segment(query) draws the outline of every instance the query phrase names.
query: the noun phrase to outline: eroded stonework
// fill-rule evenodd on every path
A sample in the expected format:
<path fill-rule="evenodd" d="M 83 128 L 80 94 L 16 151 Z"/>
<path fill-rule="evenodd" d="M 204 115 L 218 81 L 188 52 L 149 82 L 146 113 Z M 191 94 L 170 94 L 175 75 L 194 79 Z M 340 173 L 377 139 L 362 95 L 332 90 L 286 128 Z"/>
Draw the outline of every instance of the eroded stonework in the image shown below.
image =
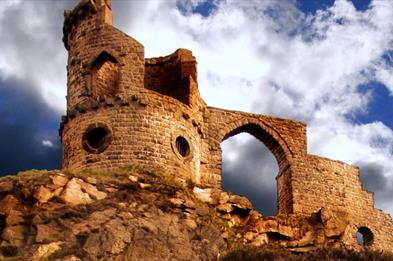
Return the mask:
<path fill-rule="evenodd" d="M 196 183 L 200 187 L 211 189 L 213 198 L 221 193 L 221 143 L 226 139 L 242 132 L 246 132 L 254 136 L 268 147 L 275 157 L 279 165 L 278 186 L 278 214 L 292 214 L 308 216 L 314 213 L 329 213 L 330 217 L 323 220 L 334 220 L 338 217 L 345 222 L 345 243 L 357 247 L 356 232 L 362 233 L 367 247 L 393 251 L 393 225 L 391 217 L 374 207 L 373 194 L 363 190 L 359 177 L 359 168 L 307 153 L 306 125 L 301 122 L 248 113 L 220 109 L 207 106 L 199 94 L 197 78 L 197 63 L 190 50 L 180 49 L 167 57 L 145 58 L 143 45 L 112 26 L 111 0 L 84 0 L 70 12 L 65 12 L 64 33 L 64 44 L 69 53 L 67 70 L 68 74 L 67 115 L 63 116 L 60 131 L 63 148 L 63 168 L 72 170 L 87 169 L 114 169 L 134 165 L 159 167 L 177 175 L 179 179 Z"/>

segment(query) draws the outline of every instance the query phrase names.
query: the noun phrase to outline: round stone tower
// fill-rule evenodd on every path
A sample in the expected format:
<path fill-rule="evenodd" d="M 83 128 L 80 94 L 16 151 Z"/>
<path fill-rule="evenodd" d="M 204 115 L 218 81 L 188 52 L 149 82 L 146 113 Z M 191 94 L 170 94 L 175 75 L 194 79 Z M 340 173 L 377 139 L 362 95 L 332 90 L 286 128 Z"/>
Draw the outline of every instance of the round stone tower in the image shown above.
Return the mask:
<path fill-rule="evenodd" d="M 63 30 L 64 36 L 63 41 L 68 52 L 67 79 L 67 114 L 62 119 L 60 134 L 63 146 L 63 169 L 113 169 L 132 165 L 160 167 L 166 170 L 197 182 L 200 180 L 201 166 L 208 161 L 208 149 L 203 120 L 203 112 L 207 108 L 198 93 L 196 62 L 190 51 L 181 49 L 166 57 L 145 59 L 143 45 L 112 26 L 111 0 L 83 0 L 72 11 L 66 11 Z"/>

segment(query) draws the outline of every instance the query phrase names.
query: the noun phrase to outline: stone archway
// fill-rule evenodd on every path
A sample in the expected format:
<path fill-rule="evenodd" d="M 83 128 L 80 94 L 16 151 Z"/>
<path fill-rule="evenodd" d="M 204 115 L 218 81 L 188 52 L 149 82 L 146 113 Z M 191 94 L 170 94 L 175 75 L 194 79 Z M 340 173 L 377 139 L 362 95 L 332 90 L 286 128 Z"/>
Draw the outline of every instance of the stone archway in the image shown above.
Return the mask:
<path fill-rule="evenodd" d="M 274 156 L 268 148 L 261 142 L 253 136 L 247 133 L 243 132 L 229 138 L 221 143 L 222 158 L 221 173 L 221 183 L 223 191 L 229 191 L 236 194 L 245 196 L 250 200 L 254 207 L 265 216 L 272 216 L 277 214 L 277 188 L 276 177 L 279 172 L 278 164 Z"/>
<path fill-rule="evenodd" d="M 275 157 L 278 163 L 280 171 L 280 174 L 286 171 L 289 166 L 292 159 L 292 154 L 284 139 L 276 132 L 275 132 L 273 128 L 262 122 L 244 119 L 244 120 L 237 121 L 227 124 L 225 124 L 225 128 L 222 129 L 220 135 L 220 143 L 231 137 L 243 132 L 251 134 L 253 136 L 263 143 L 272 153 Z"/>
<path fill-rule="evenodd" d="M 277 162 L 279 168 L 279 172 L 276 178 L 277 184 L 278 213 L 292 213 L 292 204 L 291 167 L 292 154 L 286 143 L 279 134 L 275 132 L 272 128 L 266 125 L 262 122 L 255 121 L 251 121 L 243 119 L 243 120 L 227 124 L 220 132 L 220 144 L 227 139 L 241 133 L 247 133 L 253 136 L 267 147 L 274 156 Z"/>

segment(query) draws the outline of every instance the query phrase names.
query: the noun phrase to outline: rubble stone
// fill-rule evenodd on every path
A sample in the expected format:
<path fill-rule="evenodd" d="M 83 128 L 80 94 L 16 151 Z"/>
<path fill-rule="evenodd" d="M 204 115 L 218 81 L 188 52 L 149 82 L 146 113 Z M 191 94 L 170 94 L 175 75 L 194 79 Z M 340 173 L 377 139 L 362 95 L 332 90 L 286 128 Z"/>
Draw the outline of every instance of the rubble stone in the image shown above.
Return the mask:
<path fill-rule="evenodd" d="M 89 204 L 93 202 L 88 193 L 83 193 L 82 188 L 77 179 L 73 178 L 75 179 L 72 179 L 68 182 L 66 187 L 60 196 L 60 197 L 63 201 L 74 205 L 85 204 Z"/>

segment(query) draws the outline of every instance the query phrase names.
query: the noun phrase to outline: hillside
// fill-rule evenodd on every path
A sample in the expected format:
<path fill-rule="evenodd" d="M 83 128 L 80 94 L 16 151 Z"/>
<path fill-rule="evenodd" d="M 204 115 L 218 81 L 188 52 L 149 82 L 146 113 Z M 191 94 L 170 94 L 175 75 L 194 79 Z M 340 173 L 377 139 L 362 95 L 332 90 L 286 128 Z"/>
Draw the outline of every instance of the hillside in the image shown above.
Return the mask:
<path fill-rule="evenodd" d="M 253 209 L 247 198 L 223 192 L 219 195 L 211 195 L 210 190 L 197 187 L 192 182 L 174 178 L 170 173 L 152 169 L 125 168 L 116 172 L 92 172 L 28 171 L 0 179 L 0 221 L 1 227 L 0 260 L 60 260 L 64 261 L 91 260 L 284 260 L 313 260 L 317 259 L 344 260 L 374 260 L 392 260 L 380 253 L 364 252 L 357 254 L 338 242 L 345 226 L 340 220 L 333 220 L 323 211 L 309 217 L 291 216 L 264 217 Z"/>

